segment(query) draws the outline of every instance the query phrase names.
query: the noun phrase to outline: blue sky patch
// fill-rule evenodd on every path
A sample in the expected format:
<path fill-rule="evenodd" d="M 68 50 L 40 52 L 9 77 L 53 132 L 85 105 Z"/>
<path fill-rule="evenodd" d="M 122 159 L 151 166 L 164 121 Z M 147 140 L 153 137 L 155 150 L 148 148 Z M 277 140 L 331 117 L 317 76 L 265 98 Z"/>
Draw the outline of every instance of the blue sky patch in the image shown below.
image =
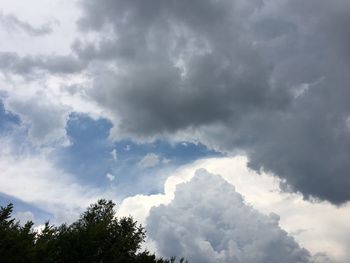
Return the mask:
<path fill-rule="evenodd" d="M 7 195 L 3 193 L 0 193 L 0 206 L 4 207 L 11 203 L 14 205 L 13 215 L 14 217 L 17 213 L 30 212 L 33 214 L 35 224 L 38 225 L 42 224 L 51 218 L 52 218 L 52 214 L 48 213 L 32 204 L 22 201 L 12 196 Z M 20 218 L 15 218 L 18 219 Z"/>
<path fill-rule="evenodd" d="M 95 120 L 86 115 L 80 114 L 72 114 L 67 125 L 67 134 L 72 144 L 67 147 L 62 147 L 54 152 L 54 158 L 58 167 L 62 167 L 65 171 L 74 175 L 79 182 L 96 187 L 107 189 L 110 187 L 114 187 L 120 196 L 126 196 L 138 194 L 160 193 L 163 189 L 163 184 L 169 171 L 174 168 L 194 161 L 201 158 L 219 156 L 220 154 L 214 151 L 207 149 L 204 145 L 185 142 L 171 144 L 163 140 L 158 140 L 152 143 L 146 143 L 142 144 L 136 143 L 131 140 L 123 140 L 113 143 L 108 138 L 112 124 L 106 119 L 99 119 Z M 142 160 L 148 155 L 154 158 L 152 165 L 143 165 Z"/>

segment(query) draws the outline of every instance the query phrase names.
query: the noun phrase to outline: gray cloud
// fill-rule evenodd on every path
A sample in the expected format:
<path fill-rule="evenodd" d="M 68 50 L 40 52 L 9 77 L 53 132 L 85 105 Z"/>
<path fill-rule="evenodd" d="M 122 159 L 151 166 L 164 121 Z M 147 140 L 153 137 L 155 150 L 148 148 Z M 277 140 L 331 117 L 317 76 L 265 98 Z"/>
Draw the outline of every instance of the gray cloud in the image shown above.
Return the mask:
<path fill-rule="evenodd" d="M 111 23 L 116 38 L 102 38 L 98 44 L 85 46 L 77 45 L 77 51 L 83 58 L 106 59 L 114 61 L 118 70 L 101 74 L 95 79 L 96 89 L 92 90 L 91 96 L 114 113 L 120 122 L 119 131 L 126 134 L 131 133 L 142 136 L 148 136 L 158 133 L 172 132 L 191 127 L 198 127 L 212 123 L 238 121 L 251 112 L 257 110 L 268 111 L 280 106 L 288 101 L 288 97 L 284 90 L 272 90 L 268 84 L 270 71 L 256 52 L 253 46 L 244 39 L 249 36 L 239 34 L 244 26 L 243 20 L 238 17 L 243 17 L 246 10 L 237 9 L 230 1 L 213 2 L 209 1 L 194 1 L 190 3 L 179 1 L 170 1 L 166 4 L 156 1 L 145 4 L 138 1 L 132 3 L 105 1 L 103 5 L 91 7 L 92 3 L 86 3 L 88 16 L 80 21 L 80 25 L 85 29 L 89 27 L 98 30 L 102 27 L 100 17 Z"/>
<path fill-rule="evenodd" d="M 68 108 L 54 103 L 42 94 L 35 94 L 35 96 L 28 98 L 10 98 L 5 101 L 6 108 L 12 112 L 19 115 L 22 122 L 28 129 L 29 136 L 32 141 L 39 144 L 45 144 L 55 142 L 64 142 L 66 139 L 66 133 L 65 126 L 68 119 L 69 112 L 70 112 Z"/>
<path fill-rule="evenodd" d="M 55 74 L 71 74 L 79 72 L 84 69 L 85 65 L 79 60 L 73 56 L 67 55 L 53 55 L 47 56 L 43 55 L 27 56 L 20 56 L 16 53 L 12 52 L 0 52 L 0 69 L 4 72 L 18 74 L 22 75 L 29 76 L 38 72 L 47 72 Z"/>
<path fill-rule="evenodd" d="M 163 205 L 151 209 L 147 222 L 147 233 L 155 242 L 158 252 L 163 256 L 183 255 L 191 262 L 206 262 L 261 263 L 282 262 L 289 263 L 314 262 L 308 251 L 300 247 L 293 238 L 278 226 L 279 216 L 275 214 L 268 216 L 262 214 L 245 204 L 241 195 L 236 192 L 233 186 L 220 177 L 209 173 L 202 169 L 197 171 L 191 181 L 177 186 L 174 199 L 169 205 Z"/>
<path fill-rule="evenodd" d="M 280 1 L 241 0 L 199 1 L 117 1 L 105 0 L 97 2 L 88 0 L 81 3 L 84 13 L 78 24 L 83 31 L 95 31 L 99 36 L 95 42 L 77 41 L 72 47 L 80 59 L 98 65 L 93 72 L 94 86 L 88 95 L 113 117 L 115 125 L 113 133 L 144 138 L 180 132 L 185 132 L 209 146 L 224 151 L 244 151 L 249 155 L 251 168 L 268 170 L 285 179 L 289 189 L 302 192 L 305 197 L 313 196 L 339 204 L 350 199 L 349 158 L 350 154 L 349 95 L 349 58 L 348 45 L 350 41 L 349 20 L 349 2 L 344 0 Z M 109 66 L 100 67 L 103 61 Z"/>
<path fill-rule="evenodd" d="M 12 14 L 5 14 L 1 12 L 0 13 L 0 25 L 1 25 L 7 30 L 12 32 L 15 31 L 22 31 L 32 36 L 39 36 L 46 35 L 52 33 L 53 29 L 52 28 L 52 23 L 46 23 L 38 27 L 34 27 L 34 26 L 26 22 L 21 20 L 14 15 Z"/>
<path fill-rule="evenodd" d="M 128 137 L 142 139 L 183 134 L 188 138 L 199 141 L 216 150 L 232 153 L 243 151 L 249 156 L 251 168 L 272 172 L 285 180 L 285 188 L 300 192 L 307 198 L 311 196 L 340 204 L 350 200 L 350 180 L 348 174 L 350 167 L 350 136 L 349 71 L 350 65 L 348 47 L 350 43 L 349 18 L 350 3 L 345 0 L 312 0 L 307 2 L 300 0 L 263 1 L 259 0 L 215 0 L 126 1 L 103 0 L 99 2 L 88 0 L 80 2 L 83 14 L 77 25 L 84 32 L 94 34 L 94 40 L 80 39 L 72 43 L 72 55 L 28 56 L 20 57 L 14 53 L 1 52 L 0 57 L 0 67 L 2 71 L 29 76 L 42 71 L 54 74 L 76 73 L 86 69 L 92 80 L 92 87 L 86 91 L 87 98 L 97 104 L 115 123 L 111 134 L 116 138 Z"/>

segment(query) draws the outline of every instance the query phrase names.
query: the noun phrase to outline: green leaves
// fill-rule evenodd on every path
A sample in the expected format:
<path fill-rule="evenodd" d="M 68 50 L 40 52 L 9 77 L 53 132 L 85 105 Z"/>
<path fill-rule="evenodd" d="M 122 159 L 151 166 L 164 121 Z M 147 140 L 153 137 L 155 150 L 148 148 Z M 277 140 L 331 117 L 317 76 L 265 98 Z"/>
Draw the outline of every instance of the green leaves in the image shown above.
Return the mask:
<path fill-rule="evenodd" d="M 15 219 L 11 219 L 11 215 L 13 211 L 13 205 L 9 204 L 8 206 L 0 208 L 0 262 L 6 263 L 7 262 L 35 262 L 32 259 L 34 254 L 34 250 L 36 233 L 32 230 L 33 222 L 29 221 L 23 226 L 20 225 L 19 222 L 15 222 Z"/>
<path fill-rule="evenodd" d="M 102 199 L 89 206 L 79 219 L 70 225 L 63 224 L 58 227 L 51 225 L 47 221 L 41 231 L 37 232 L 33 230 L 33 222 L 29 221 L 22 226 L 11 217 L 13 210 L 13 204 L 0 208 L 0 262 L 5 263 L 9 262 L 13 263 L 20 262 L 34 262 L 57 263 L 63 262 L 102 263 L 171 263 L 175 262 L 175 258 L 171 258 L 170 260 L 159 258 L 147 251 L 139 252 L 142 243 L 144 242 L 146 235 L 144 228 L 130 217 L 116 218 L 114 209 L 115 205 L 112 201 Z M 179 261 L 182 263 L 183 259 Z"/>

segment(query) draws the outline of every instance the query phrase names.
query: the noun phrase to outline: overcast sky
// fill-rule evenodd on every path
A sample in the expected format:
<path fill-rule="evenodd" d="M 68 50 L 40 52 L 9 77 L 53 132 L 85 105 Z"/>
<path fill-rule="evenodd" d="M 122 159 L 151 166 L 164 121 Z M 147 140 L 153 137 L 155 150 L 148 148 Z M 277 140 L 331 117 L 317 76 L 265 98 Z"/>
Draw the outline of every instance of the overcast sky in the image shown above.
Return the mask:
<path fill-rule="evenodd" d="M 192 262 L 212 262 L 259 263 L 282 262 L 346 263 L 350 261 L 350 94 L 350 2 L 346 0 L 127 0 L 52 0 L 42 1 L 0 0 L 0 204 L 15 203 L 16 216 L 24 221 L 30 219 L 40 223 L 48 219 L 55 223 L 70 222 L 88 205 L 101 197 L 112 199 L 119 205 L 118 215 L 131 215 L 144 224 L 149 234 L 146 247 L 161 256 L 183 255 Z"/>

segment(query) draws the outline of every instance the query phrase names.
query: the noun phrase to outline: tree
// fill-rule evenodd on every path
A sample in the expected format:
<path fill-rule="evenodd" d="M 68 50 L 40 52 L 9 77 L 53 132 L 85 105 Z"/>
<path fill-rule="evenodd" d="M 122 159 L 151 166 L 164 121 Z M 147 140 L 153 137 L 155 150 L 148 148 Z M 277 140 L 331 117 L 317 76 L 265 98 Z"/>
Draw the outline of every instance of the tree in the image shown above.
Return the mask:
<path fill-rule="evenodd" d="M 32 230 L 33 222 L 29 221 L 23 226 L 20 225 L 19 222 L 15 222 L 15 219 L 11 219 L 11 215 L 13 211 L 13 205 L 9 204 L 8 206 L 0 208 L 0 262 L 4 263 L 11 262 L 31 262 L 34 254 L 35 232 Z"/>
<path fill-rule="evenodd" d="M 64 224 L 58 227 L 53 226 L 46 222 L 44 228 L 39 233 L 32 230 L 33 222 L 28 222 L 22 227 L 15 219 L 11 219 L 11 214 L 14 208 L 11 204 L 6 207 L 1 207 L 0 216 L 0 262 L 32 262 L 55 263 L 72 262 L 93 263 L 97 262 L 102 263 L 116 262 L 131 263 L 167 263 L 176 262 L 175 258 L 168 259 L 156 258 L 156 256 L 147 251 L 139 252 L 142 242 L 144 242 L 146 235 L 145 229 L 130 217 L 116 218 L 114 209 L 115 203 L 102 199 L 91 205 L 85 211 L 78 220 L 70 225 Z M 182 258 L 179 263 L 183 262 Z"/>

